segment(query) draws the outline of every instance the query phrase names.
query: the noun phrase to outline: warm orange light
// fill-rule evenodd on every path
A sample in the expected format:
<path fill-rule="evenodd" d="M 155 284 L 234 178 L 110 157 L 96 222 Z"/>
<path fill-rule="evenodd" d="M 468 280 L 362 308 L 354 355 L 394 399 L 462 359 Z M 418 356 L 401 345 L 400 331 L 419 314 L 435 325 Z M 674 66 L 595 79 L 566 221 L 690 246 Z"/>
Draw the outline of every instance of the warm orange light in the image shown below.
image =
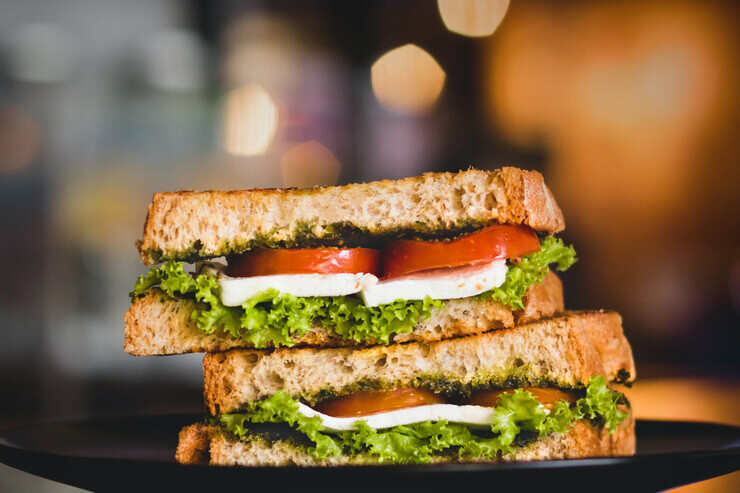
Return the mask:
<path fill-rule="evenodd" d="M 438 0 L 438 8 L 442 19 L 448 30 L 465 36 L 476 37 L 489 36 L 495 31 L 503 19 L 509 6 L 509 0 Z"/>
<path fill-rule="evenodd" d="M 736 426 L 740 425 L 740 411 L 736 397 L 740 391 L 740 382 L 732 379 L 715 379 L 695 377 L 691 378 L 667 378 L 638 380 L 633 388 L 619 388 L 627 396 L 638 419 L 659 419 L 705 421 L 731 424 Z"/>
<path fill-rule="evenodd" d="M 594 295 L 619 306 L 645 329 L 643 336 L 654 341 L 676 337 L 711 305 L 695 293 L 707 291 L 710 281 L 703 281 L 715 258 L 725 258 L 716 249 L 725 248 L 723 214 L 738 207 L 736 158 L 733 154 L 738 138 L 736 94 L 740 72 L 735 63 L 735 34 L 729 13 L 732 9 L 715 2 L 650 0 L 642 2 L 567 2 L 514 2 L 491 45 L 486 81 L 497 131 L 526 146 L 543 145 L 548 149 L 548 182 L 568 216 L 569 228 L 589 241 L 591 252 L 583 267 Z M 624 253 L 629 251 L 631 269 L 624 270 Z M 692 231 L 678 240 L 678 231 Z"/>
<path fill-rule="evenodd" d="M 278 111 L 276 105 L 268 93 L 261 87 L 257 85 L 248 85 L 231 91 L 226 95 L 224 109 L 223 147 L 230 153 L 238 155 L 256 155 L 264 153 L 274 138 L 278 120 Z"/>
<path fill-rule="evenodd" d="M 699 163 L 694 154 L 701 136 L 707 132 L 707 123 L 718 116 L 727 103 L 722 101 L 722 94 L 729 94 L 731 55 L 724 46 L 722 27 L 712 10 L 691 2 L 643 2 L 630 7 L 620 3 L 588 3 L 584 6 L 569 7 L 559 23 L 552 21 L 563 9 L 549 4 L 520 4 L 510 12 L 506 26 L 498 33 L 488 72 L 492 108 L 502 130 L 524 145 L 544 138 L 553 150 L 550 181 L 559 192 L 560 203 L 570 210 L 573 223 L 606 233 L 605 242 L 612 242 L 612 233 L 602 226 L 604 217 L 609 217 L 615 231 L 626 228 L 638 235 L 642 224 L 647 230 L 664 223 L 691 192 L 693 171 Z M 626 189 L 630 194 L 630 201 L 623 200 Z"/>
<path fill-rule="evenodd" d="M 341 166 L 339 161 L 330 150 L 318 142 L 314 141 L 309 141 L 294 146 L 284 153 L 281 159 L 281 167 L 284 185 L 288 187 L 295 187 L 304 188 L 316 186 L 323 186 L 336 184 Z"/>
<path fill-rule="evenodd" d="M 439 98 L 443 88 L 445 79 L 445 72 L 431 55 L 416 45 L 408 44 L 389 51 L 379 58 L 373 65 L 371 69 L 371 77 L 373 92 L 383 106 L 402 113 L 413 114 L 419 114 L 428 111 Z"/>

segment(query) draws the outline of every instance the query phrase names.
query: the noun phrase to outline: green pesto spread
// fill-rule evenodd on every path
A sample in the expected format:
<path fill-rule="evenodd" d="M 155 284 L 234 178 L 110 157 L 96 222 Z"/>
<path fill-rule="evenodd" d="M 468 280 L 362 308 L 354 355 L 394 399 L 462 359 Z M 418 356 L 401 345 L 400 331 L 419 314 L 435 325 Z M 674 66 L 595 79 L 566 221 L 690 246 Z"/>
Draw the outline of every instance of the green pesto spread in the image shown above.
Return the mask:
<path fill-rule="evenodd" d="M 260 248 L 312 248 L 332 246 L 357 247 L 374 247 L 390 239 L 400 238 L 430 240 L 453 239 L 489 225 L 485 221 L 461 220 L 451 225 L 439 224 L 435 225 L 423 222 L 397 228 L 374 229 L 358 226 L 350 221 L 346 221 L 324 224 L 317 221 L 297 221 L 291 229 L 275 227 L 268 231 L 256 233 L 251 239 L 240 241 L 225 241 L 217 248 L 211 250 L 205 247 L 201 240 L 195 240 L 188 249 L 162 251 L 156 247 L 142 250 L 144 256 L 154 262 L 173 260 L 192 262 L 209 258 L 239 254 Z"/>

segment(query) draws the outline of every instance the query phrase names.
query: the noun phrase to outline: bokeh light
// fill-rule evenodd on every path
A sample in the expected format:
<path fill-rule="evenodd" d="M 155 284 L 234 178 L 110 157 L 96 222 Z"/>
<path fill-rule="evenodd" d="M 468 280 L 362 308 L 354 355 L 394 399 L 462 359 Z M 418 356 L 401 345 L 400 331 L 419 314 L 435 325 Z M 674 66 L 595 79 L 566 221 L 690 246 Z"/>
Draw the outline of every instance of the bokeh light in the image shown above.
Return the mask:
<path fill-rule="evenodd" d="M 371 67 L 371 79 L 373 92 L 380 103 L 385 107 L 401 113 L 410 114 L 421 114 L 430 110 L 439 98 L 444 86 L 446 76 L 444 71 L 434 58 L 422 48 L 412 44 L 408 44 L 389 51 L 380 57 Z"/>
<path fill-rule="evenodd" d="M 695 4 L 652 1 L 630 6 L 594 4 L 575 10 L 568 23 L 556 25 L 549 21 L 556 11 L 534 6 L 520 10 L 499 36 L 489 75 L 493 107 L 503 131 L 522 143 L 543 137 L 554 147 L 554 182 L 564 207 L 571 205 L 569 217 L 594 230 L 594 235 L 603 232 L 611 236 L 601 225 L 607 216 L 613 225 L 638 233 L 642 224 L 649 228 L 668 219 L 691 191 L 697 139 L 707 130 L 706 123 L 717 118 L 729 102 L 722 99 L 729 93 L 728 83 L 734 76 L 729 68 L 734 56 L 721 38 L 723 29 L 710 12 Z M 623 192 L 629 188 L 631 201 L 623 201 Z"/>
<path fill-rule="evenodd" d="M 142 41 L 143 63 L 147 81 L 154 87 L 162 90 L 186 92 L 199 90 L 203 89 L 206 83 L 206 54 L 205 49 L 201 41 L 195 33 L 182 29 L 166 29 Z"/>
<path fill-rule="evenodd" d="M 277 128 L 278 118 L 278 110 L 275 103 L 266 90 L 257 85 L 248 85 L 228 92 L 225 99 L 224 116 L 223 145 L 227 152 L 237 155 L 245 156 L 262 154 L 266 151 L 273 139 Z"/>
<path fill-rule="evenodd" d="M 438 0 L 438 7 L 440 15 L 447 29 L 458 34 L 473 37 L 482 37 L 491 35 L 497 28 L 503 19 L 509 6 L 509 0 Z"/>
<path fill-rule="evenodd" d="M 40 145 L 41 135 L 40 129 L 28 113 L 17 107 L 7 107 L 0 110 L 0 174 L 6 174 L 18 172 L 29 165 L 36 154 Z"/>
<path fill-rule="evenodd" d="M 14 28 L 10 35 L 9 66 L 10 72 L 15 79 L 26 82 L 37 83 L 54 83 L 67 80 L 74 71 L 76 63 L 75 56 L 76 52 L 72 37 L 67 31 L 58 25 L 41 22 L 35 22 L 20 25 Z"/>
<path fill-rule="evenodd" d="M 296 76 L 296 67 L 306 46 L 301 36 L 301 30 L 284 17 L 266 12 L 250 12 L 249 14 L 236 17 L 229 24 L 222 36 L 224 49 L 221 67 L 222 75 L 227 87 L 238 87 L 247 83 L 257 83 L 270 88 L 272 93 L 281 92 Z"/>
<path fill-rule="evenodd" d="M 281 168 L 284 185 L 288 187 L 297 187 L 304 188 L 308 187 L 333 185 L 337 183 L 341 166 L 339 161 L 331 151 L 317 141 L 308 141 L 293 146 L 284 153 L 281 159 Z"/>

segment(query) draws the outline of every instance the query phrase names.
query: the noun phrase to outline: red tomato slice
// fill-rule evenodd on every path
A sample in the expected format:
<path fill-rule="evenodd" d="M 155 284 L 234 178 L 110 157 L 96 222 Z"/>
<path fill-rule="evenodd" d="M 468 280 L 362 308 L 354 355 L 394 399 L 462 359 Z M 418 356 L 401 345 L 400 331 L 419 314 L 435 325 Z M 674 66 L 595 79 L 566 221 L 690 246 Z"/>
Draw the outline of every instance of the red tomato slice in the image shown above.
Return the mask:
<path fill-rule="evenodd" d="M 366 273 L 379 275 L 380 255 L 379 250 L 364 248 L 318 248 L 314 249 L 261 249 L 229 258 L 226 273 L 234 277 L 241 277 L 286 274 L 299 274 L 312 273 L 325 274 L 348 273 Z"/>
<path fill-rule="evenodd" d="M 567 392 L 556 389 L 548 388 L 527 387 L 523 389 L 532 393 L 537 400 L 545 406 L 548 407 L 553 405 L 560 400 L 566 400 L 573 404 L 577 399 L 573 392 Z M 500 396 L 505 393 L 512 390 L 492 390 L 478 391 L 473 393 L 470 398 L 465 404 L 475 405 L 489 407 L 495 407 Z"/>
<path fill-rule="evenodd" d="M 383 274 L 386 279 L 425 270 L 454 267 L 489 262 L 495 260 L 517 257 L 539 251 L 540 244 L 535 231 L 525 226 L 503 225 L 493 225 L 455 240 L 445 241 L 396 240 L 389 243 L 384 250 L 383 261 Z"/>
<path fill-rule="evenodd" d="M 342 397 L 322 402 L 316 406 L 316 410 L 325 414 L 335 417 L 354 417 L 363 416 L 400 409 L 430 404 L 438 404 L 446 402 L 442 397 L 428 390 L 422 389 L 404 388 L 386 391 L 361 391 Z"/>

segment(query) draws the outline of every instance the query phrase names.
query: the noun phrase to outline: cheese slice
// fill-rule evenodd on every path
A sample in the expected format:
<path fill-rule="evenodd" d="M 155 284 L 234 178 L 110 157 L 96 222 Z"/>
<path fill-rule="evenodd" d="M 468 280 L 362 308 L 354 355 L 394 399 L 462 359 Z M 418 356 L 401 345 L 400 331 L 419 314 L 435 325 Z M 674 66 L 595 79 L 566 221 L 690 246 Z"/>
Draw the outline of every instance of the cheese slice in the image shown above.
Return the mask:
<path fill-rule="evenodd" d="M 321 413 L 300 402 L 298 411 L 305 416 L 310 417 L 318 416 L 321 420 L 324 427 L 333 431 L 342 431 L 353 430 L 358 421 L 363 421 L 373 429 L 382 429 L 428 421 L 437 421 L 442 420 L 474 426 L 489 426 L 493 419 L 493 408 L 473 405 L 433 404 L 406 408 L 360 417 L 350 417 L 342 418 L 334 417 Z"/>
<path fill-rule="evenodd" d="M 344 296 L 358 293 L 369 286 L 378 283 L 378 278 L 372 274 L 356 273 L 358 274 L 344 273 L 340 274 L 294 274 L 259 276 L 234 278 L 222 274 L 219 278 L 222 303 L 226 306 L 238 306 L 254 296 L 269 289 L 274 289 L 284 294 L 290 294 L 298 297 L 321 296 Z"/>
<path fill-rule="evenodd" d="M 375 306 L 392 302 L 399 299 L 408 300 L 422 300 L 428 296 L 433 299 L 452 299 L 470 297 L 484 292 L 503 284 L 507 271 L 506 260 L 496 260 L 486 264 L 453 268 L 437 269 L 410 274 L 402 277 L 380 282 L 369 284 L 362 290 L 361 295 L 367 306 Z"/>
<path fill-rule="evenodd" d="M 221 301 L 226 306 L 238 306 L 254 296 L 269 289 L 299 297 L 322 296 L 345 296 L 359 293 L 367 306 L 376 306 L 393 302 L 399 299 L 406 300 L 424 300 L 427 296 L 433 299 L 452 299 L 470 297 L 500 286 L 504 282 L 508 268 L 505 260 L 496 260 L 486 264 L 424 271 L 381 282 L 375 275 L 363 273 L 317 274 L 291 274 L 244 277 L 231 277 L 224 274 L 225 266 L 214 263 L 201 263 L 196 272 L 205 272 L 218 278 L 221 290 Z"/>

